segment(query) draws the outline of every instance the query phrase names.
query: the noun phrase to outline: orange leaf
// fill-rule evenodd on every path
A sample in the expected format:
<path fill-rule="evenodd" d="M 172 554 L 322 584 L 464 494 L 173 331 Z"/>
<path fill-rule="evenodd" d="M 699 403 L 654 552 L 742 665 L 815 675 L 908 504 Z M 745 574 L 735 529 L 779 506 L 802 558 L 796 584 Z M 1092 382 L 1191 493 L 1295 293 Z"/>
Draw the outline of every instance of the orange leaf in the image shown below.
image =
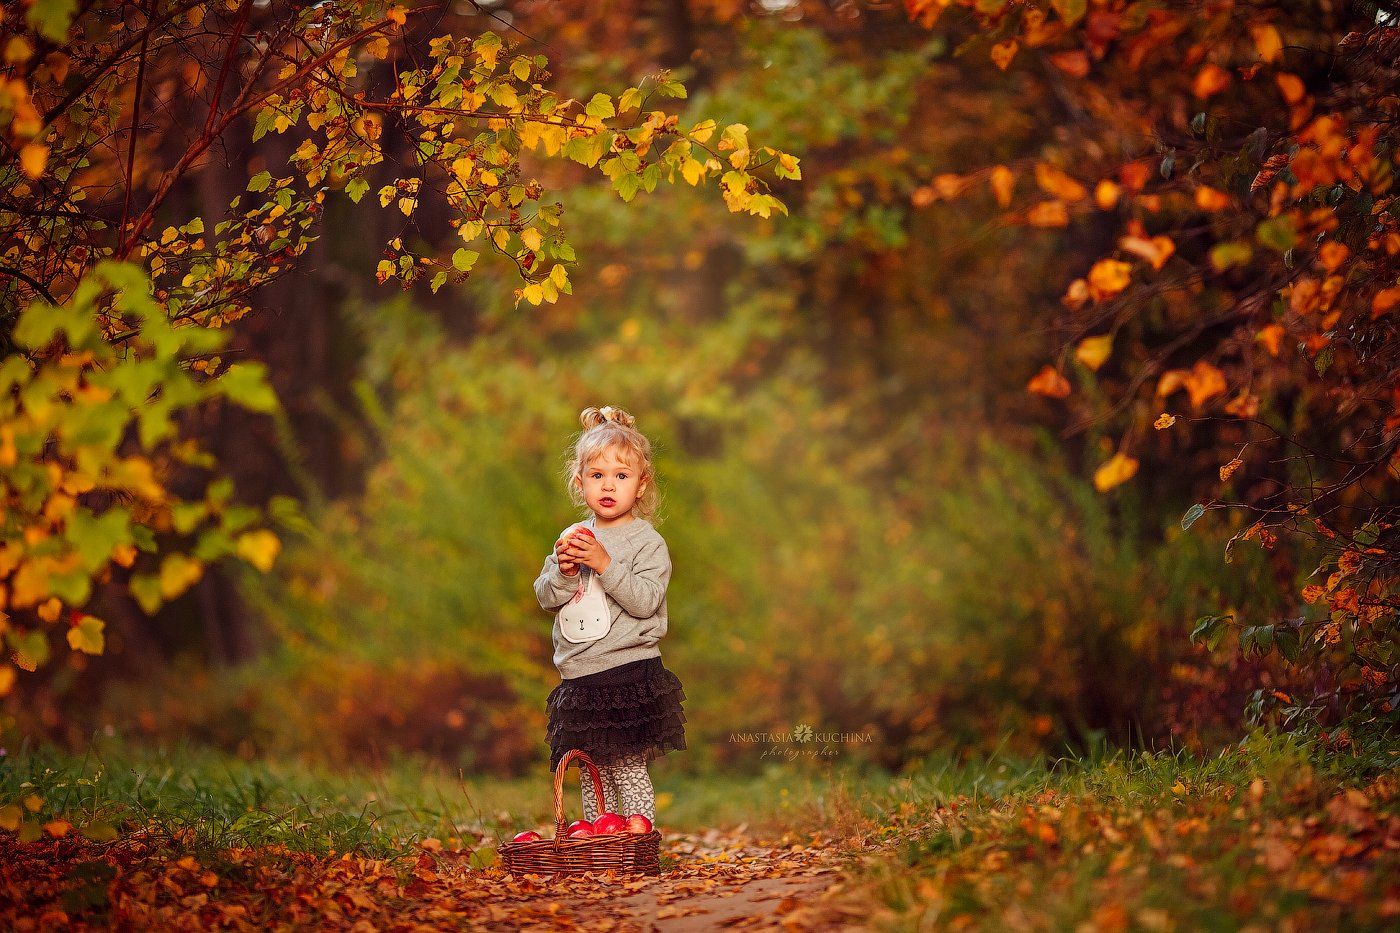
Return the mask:
<path fill-rule="evenodd" d="M 1066 308 L 1077 311 L 1090 299 L 1088 284 L 1084 278 L 1074 279 L 1060 300 Z"/>
<path fill-rule="evenodd" d="M 1068 395 L 1071 390 L 1069 382 L 1055 369 L 1051 365 L 1046 365 L 1027 383 L 1027 389 L 1031 392 L 1053 398 L 1062 398 Z"/>
<path fill-rule="evenodd" d="M 1238 456 L 1219 468 L 1219 477 L 1222 482 L 1227 481 L 1238 469 L 1242 464 L 1242 460 Z"/>
<path fill-rule="evenodd" d="M 1076 78 L 1083 78 L 1089 73 L 1090 63 L 1087 53 L 1081 49 L 1057 52 L 1049 57 L 1052 64 L 1066 74 Z"/>
<path fill-rule="evenodd" d="M 1213 63 L 1207 63 L 1197 74 L 1193 83 L 1193 94 L 1198 98 L 1204 99 L 1226 88 L 1231 80 L 1229 73 L 1219 66 Z"/>
<path fill-rule="evenodd" d="M 1154 423 L 1154 429 L 1161 430 L 1171 427 L 1176 421 L 1176 417 L 1164 412 L 1158 417 Z"/>
<path fill-rule="evenodd" d="M 1275 81 L 1286 102 L 1290 104 L 1296 104 L 1302 99 L 1305 93 L 1305 87 L 1301 79 L 1291 73 L 1280 73 L 1275 76 Z"/>
<path fill-rule="evenodd" d="M 1158 235 L 1149 240 L 1141 237 L 1125 236 L 1119 239 L 1119 246 L 1126 251 L 1133 253 L 1148 261 L 1156 269 L 1160 269 L 1166 261 L 1175 251 L 1175 244 L 1169 237 Z"/>
<path fill-rule="evenodd" d="M 1195 192 L 1195 203 L 1200 209 L 1208 211 L 1219 211 L 1229 207 L 1231 203 L 1231 198 L 1227 193 L 1206 185 L 1200 185 Z"/>
<path fill-rule="evenodd" d="M 991 188 L 998 203 L 1003 208 L 1008 207 L 1011 202 L 1015 179 L 1011 170 L 1002 165 L 998 165 L 991 170 L 989 181 Z"/>
<path fill-rule="evenodd" d="M 1190 396 L 1193 407 L 1198 409 L 1204 402 L 1228 389 L 1223 372 L 1216 367 L 1202 360 L 1198 360 L 1184 379 L 1185 386 Z"/>
<path fill-rule="evenodd" d="M 1326 271 L 1330 273 L 1335 271 L 1349 256 L 1349 248 L 1344 244 L 1334 241 L 1327 241 L 1319 248 L 1319 259 Z"/>
<path fill-rule="evenodd" d="M 1284 333 L 1284 329 L 1280 324 L 1268 324 L 1255 335 L 1255 339 L 1261 341 L 1271 356 L 1278 357 L 1280 343 Z"/>
<path fill-rule="evenodd" d="M 1004 72 L 1009 66 L 1019 48 L 1019 44 L 1015 38 L 994 44 L 990 51 L 990 59 Z"/>
<path fill-rule="evenodd" d="M 1378 318 L 1392 309 L 1400 302 L 1400 286 L 1393 286 L 1377 292 L 1373 298 L 1371 308 L 1372 319 Z"/>
<path fill-rule="evenodd" d="M 1250 26 L 1250 32 L 1254 42 L 1256 50 L 1261 60 L 1266 63 L 1274 61 L 1282 51 L 1283 45 L 1282 40 L 1277 29 L 1272 24 L 1258 24 Z"/>
<path fill-rule="evenodd" d="M 1118 203 L 1122 188 L 1117 184 L 1107 179 L 1101 179 L 1095 189 L 1094 196 L 1097 206 L 1104 211 L 1110 209 Z"/>
<path fill-rule="evenodd" d="M 1088 275 L 1088 282 L 1091 294 L 1096 302 L 1122 292 L 1131 281 L 1131 266 L 1127 262 L 1111 259 L 1102 259 L 1095 263 Z"/>
<path fill-rule="evenodd" d="M 1073 202 L 1083 199 L 1088 194 L 1085 186 L 1057 167 L 1045 162 L 1040 162 L 1035 165 L 1035 177 L 1038 185 L 1049 194 L 1062 200 Z"/>
<path fill-rule="evenodd" d="M 1028 211 L 1027 220 L 1030 225 L 1038 227 L 1062 227 L 1068 225 L 1068 215 L 1067 208 L 1064 202 L 1057 200 L 1050 200 L 1037 203 Z"/>

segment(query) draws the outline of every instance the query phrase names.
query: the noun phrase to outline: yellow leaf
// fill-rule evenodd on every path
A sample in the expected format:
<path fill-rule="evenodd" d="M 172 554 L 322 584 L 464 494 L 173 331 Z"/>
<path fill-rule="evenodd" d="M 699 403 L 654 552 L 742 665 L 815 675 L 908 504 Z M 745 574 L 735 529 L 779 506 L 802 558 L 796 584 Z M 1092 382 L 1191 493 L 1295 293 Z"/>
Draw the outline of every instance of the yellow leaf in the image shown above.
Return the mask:
<path fill-rule="evenodd" d="M 1096 371 L 1110 357 L 1113 339 L 1112 334 L 1105 334 L 1086 338 L 1080 342 L 1075 351 L 1075 355 L 1078 360 L 1090 369 Z"/>
<path fill-rule="evenodd" d="M 53 622 L 57 620 L 62 609 L 62 602 L 56 597 L 51 597 L 40 605 L 37 609 L 37 613 L 42 620 L 48 622 Z"/>
<path fill-rule="evenodd" d="M 542 244 L 542 234 L 535 228 L 531 227 L 524 230 L 520 233 L 520 238 L 524 245 L 532 251 L 538 252 Z"/>
<path fill-rule="evenodd" d="M 270 570 L 281 548 L 280 539 L 268 529 L 260 529 L 242 534 L 237 540 L 237 554 L 260 570 L 266 572 Z"/>
<path fill-rule="evenodd" d="M 23 799 L 24 806 L 32 813 L 37 813 L 42 807 L 44 802 L 43 798 L 33 794 L 30 794 Z"/>
<path fill-rule="evenodd" d="M 1154 427 L 1158 430 L 1169 428 L 1174 424 L 1176 420 L 1175 416 L 1169 414 L 1164 412 L 1158 417 L 1154 423 Z"/>
<path fill-rule="evenodd" d="M 67 640 L 71 649 L 88 654 L 99 655 L 105 650 L 104 621 L 92 615 L 83 615 L 76 624 L 70 628 L 67 634 Z"/>
<path fill-rule="evenodd" d="M 1171 789 L 1173 794 L 1180 796 L 1185 794 L 1187 791 L 1187 787 L 1179 780 L 1174 783 Z"/>
<path fill-rule="evenodd" d="M 22 812 L 20 808 L 13 804 L 0 806 L 0 828 L 6 831 L 13 832 L 17 830 L 22 819 Z"/>
<path fill-rule="evenodd" d="M 161 566 L 159 579 L 161 592 L 165 600 L 172 600 L 183 593 L 203 575 L 203 565 L 201 561 L 181 554 L 171 554 L 166 557 Z"/>
<path fill-rule="evenodd" d="M 0 668 L 0 697 L 7 695 L 11 692 L 18 676 L 14 668 L 7 665 Z"/>
<path fill-rule="evenodd" d="M 1120 451 L 1096 470 L 1093 480 L 1096 488 L 1099 492 L 1104 492 L 1127 481 L 1137 472 L 1139 461 L 1124 454 Z"/>
<path fill-rule="evenodd" d="M 692 157 L 687 157 L 681 167 L 682 173 L 687 183 L 693 186 L 697 184 L 703 178 L 705 171 L 705 165 Z"/>
<path fill-rule="evenodd" d="M 541 304 L 543 297 L 543 288 L 538 284 L 532 284 L 522 289 L 522 296 L 532 304 L 537 305 Z"/>

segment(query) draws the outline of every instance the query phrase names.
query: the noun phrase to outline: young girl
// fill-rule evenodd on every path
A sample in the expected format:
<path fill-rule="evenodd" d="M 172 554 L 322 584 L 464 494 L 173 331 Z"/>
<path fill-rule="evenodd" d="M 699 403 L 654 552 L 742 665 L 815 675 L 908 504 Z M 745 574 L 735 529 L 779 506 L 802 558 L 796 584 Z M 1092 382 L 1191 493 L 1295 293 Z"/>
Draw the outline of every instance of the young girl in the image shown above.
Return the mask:
<path fill-rule="evenodd" d="M 568 491 L 574 504 L 587 507 L 592 516 L 563 530 L 534 585 L 541 607 L 557 615 L 553 627 L 554 661 L 562 680 L 547 699 L 551 772 L 569 749 L 582 749 L 600 770 L 605 800 L 596 802 L 592 780 L 581 780 L 584 818 L 592 822 L 604 810 L 626 816 L 638 812 L 655 822 L 655 798 L 647 764 L 669 750 L 685 750 L 683 701 L 686 696 L 679 678 L 662 664 L 658 643 L 667 631 L 666 589 L 673 571 L 666 542 L 651 523 L 657 500 L 649 440 L 634 428 L 635 418 L 619 408 L 587 408 L 579 415 L 583 426 L 567 466 Z M 602 588 L 612 623 L 597 640 L 576 643 L 562 637 L 557 613 L 594 574 Z"/>

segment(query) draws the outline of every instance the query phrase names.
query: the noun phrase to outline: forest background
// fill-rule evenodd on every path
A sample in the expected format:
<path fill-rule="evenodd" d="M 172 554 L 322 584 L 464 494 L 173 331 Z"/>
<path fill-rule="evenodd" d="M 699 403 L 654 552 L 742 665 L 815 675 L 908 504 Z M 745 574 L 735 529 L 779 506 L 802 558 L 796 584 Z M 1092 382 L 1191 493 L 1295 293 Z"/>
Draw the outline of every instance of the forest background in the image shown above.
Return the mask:
<path fill-rule="evenodd" d="M 743 771 L 769 766 L 735 734 L 812 729 L 865 737 L 841 746 L 846 759 L 896 770 L 933 753 L 1049 755 L 1095 747 L 1218 749 L 1253 723 L 1308 730 L 1344 747 L 1357 729 L 1390 730 L 1395 707 L 1396 231 L 1392 213 L 1395 31 L 1375 4 L 1212 3 L 1179 15 L 1152 3 L 671 3 L 320 4 L 73 4 L 36 2 L 4 16 L 8 133 L 5 223 L 6 481 L 4 723 L 11 742 L 197 744 L 249 759 L 290 757 L 340 765 L 423 755 L 476 774 L 527 774 L 544 761 L 544 698 L 554 683 L 548 624 L 529 587 L 559 529 L 575 519 L 559 474 L 582 407 L 619 404 L 656 443 L 662 530 L 675 557 L 665 658 L 687 685 L 690 749 L 668 768 Z M 477 94 L 501 113 L 569 99 L 577 148 L 508 120 L 477 119 L 497 135 L 453 161 L 441 119 L 405 115 L 413 84 L 455 107 Z M 332 108 L 311 78 L 289 92 L 265 54 L 289 35 L 315 52 L 348 35 L 333 77 L 361 89 Z M 697 158 L 656 142 L 679 126 Z"/>

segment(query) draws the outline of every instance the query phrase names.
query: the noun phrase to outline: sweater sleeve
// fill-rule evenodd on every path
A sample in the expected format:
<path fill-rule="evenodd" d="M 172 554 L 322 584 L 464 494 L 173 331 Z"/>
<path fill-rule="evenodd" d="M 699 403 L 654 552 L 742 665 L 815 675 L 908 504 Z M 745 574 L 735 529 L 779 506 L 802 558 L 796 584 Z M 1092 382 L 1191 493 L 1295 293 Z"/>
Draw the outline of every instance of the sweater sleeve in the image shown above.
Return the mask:
<path fill-rule="evenodd" d="M 631 616 L 640 619 L 648 618 L 659 610 L 665 597 L 672 569 L 668 548 L 663 538 L 657 537 L 653 542 L 643 545 L 632 558 L 630 570 L 621 560 L 613 559 L 598 578 L 606 593 Z"/>
<path fill-rule="evenodd" d="M 534 583 L 534 589 L 541 607 L 549 612 L 556 612 L 570 601 L 582 580 L 581 572 L 571 577 L 563 574 L 559 567 L 555 553 L 551 550 L 545 561 L 544 567 Z"/>

